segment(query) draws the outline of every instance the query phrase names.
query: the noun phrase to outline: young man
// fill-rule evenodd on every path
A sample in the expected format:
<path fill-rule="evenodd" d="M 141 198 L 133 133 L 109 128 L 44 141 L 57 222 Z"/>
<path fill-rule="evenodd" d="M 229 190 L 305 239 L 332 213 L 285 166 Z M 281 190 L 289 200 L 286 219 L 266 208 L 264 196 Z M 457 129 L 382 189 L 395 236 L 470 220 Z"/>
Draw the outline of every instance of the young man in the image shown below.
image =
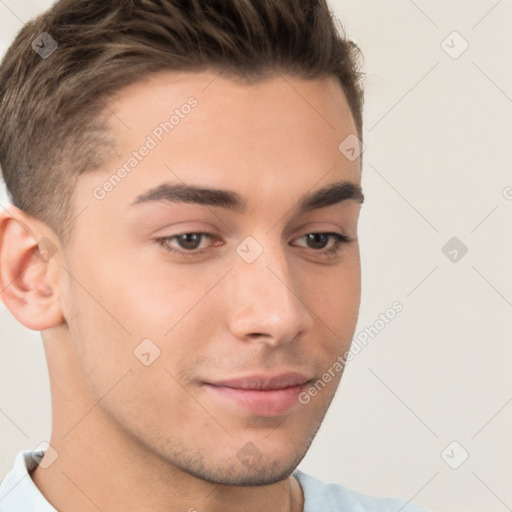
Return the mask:
<path fill-rule="evenodd" d="M 20 452 L 0 487 L 0 511 L 99 511 L 334 511 L 338 510 L 409 511 L 421 509 L 405 501 L 370 497 L 334 484 L 326 484 L 297 470 L 324 418 L 339 383 L 356 324 L 360 297 L 360 266 L 357 227 L 361 202 L 362 93 L 355 45 L 337 33 L 325 0 L 237 0 L 208 2 L 168 0 L 61 0 L 43 15 L 23 28 L 9 49 L 0 71 L 0 162 L 13 204 L 0 216 L 0 284 L 4 303 L 22 325 L 42 332 L 52 392 L 52 435 L 46 450 Z"/>

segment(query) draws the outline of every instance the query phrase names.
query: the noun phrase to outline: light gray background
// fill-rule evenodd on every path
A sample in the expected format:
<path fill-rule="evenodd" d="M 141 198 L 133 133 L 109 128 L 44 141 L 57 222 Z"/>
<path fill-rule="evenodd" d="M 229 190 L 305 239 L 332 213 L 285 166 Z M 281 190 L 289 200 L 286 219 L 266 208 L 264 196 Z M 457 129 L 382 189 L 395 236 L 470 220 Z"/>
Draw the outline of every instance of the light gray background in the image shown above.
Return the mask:
<path fill-rule="evenodd" d="M 512 188 L 511 159 L 512 69 L 511 1 L 348 0 L 330 2 L 334 13 L 365 54 L 366 87 L 363 186 L 366 197 L 360 228 L 363 275 L 363 296 L 357 334 L 370 326 L 397 300 L 405 308 L 375 336 L 347 367 L 341 386 L 313 445 L 299 468 L 325 481 L 337 482 L 369 494 L 408 498 L 437 511 L 512 511 L 512 435 L 511 313 L 512 309 Z M 8 471 L 17 452 L 49 439 L 51 429 L 49 384 L 40 334 L 21 328 L 2 304 L 0 310 L 0 478 Z M 22 24 L 51 5 L 49 0 L 0 0 L 0 51 L 2 55 Z M 469 249 L 453 263 L 441 250 L 454 235 Z M 450 468 L 460 462 L 466 450 L 470 457 L 457 469 Z M 457 58 L 452 58 L 464 47 L 462 37 L 470 46 Z"/>

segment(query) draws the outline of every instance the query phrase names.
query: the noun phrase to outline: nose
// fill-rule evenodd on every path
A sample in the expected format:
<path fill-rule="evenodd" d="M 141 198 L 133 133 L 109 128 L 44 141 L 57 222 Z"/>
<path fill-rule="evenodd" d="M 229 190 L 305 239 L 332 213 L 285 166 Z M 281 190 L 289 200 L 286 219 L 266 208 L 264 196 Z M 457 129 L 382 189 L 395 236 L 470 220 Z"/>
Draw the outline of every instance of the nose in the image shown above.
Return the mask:
<path fill-rule="evenodd" d="M 240 340 L 261 342 L 274 347 L 288 343 L 310 329 L 313 323 L 313 315 L 308 303 L 306 281 L 295 272 L 287 260 L 283 248 L 279 246 L 271 249 L 267 247 L 255 261 L 248 263 L 241 258 L 236 261 L 235 266 L 230 273 L 228 294 L 231 298 L 229 320 L 231 332 Z"/>

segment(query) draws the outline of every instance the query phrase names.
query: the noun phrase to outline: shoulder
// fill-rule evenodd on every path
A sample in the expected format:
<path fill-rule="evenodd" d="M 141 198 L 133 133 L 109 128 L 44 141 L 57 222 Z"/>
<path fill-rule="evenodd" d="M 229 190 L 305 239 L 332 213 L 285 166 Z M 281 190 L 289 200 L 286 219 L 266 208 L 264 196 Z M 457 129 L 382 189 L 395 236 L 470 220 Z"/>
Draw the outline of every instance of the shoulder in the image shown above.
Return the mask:
<path fill-rule="evenodd" d="M 413 503 L 398 499 L 392 498 L 380 498 L 367 495 L 358 492 L 347 488 L 341 485 L 332 483 L 326 483 L 296 469 L 292 475 L 297 478 L 303 490 L 304 496 L 304 512 L 332 512 L 349 510 L 352 512 L 428 512 L 425 508 L 419 506 Z"/>

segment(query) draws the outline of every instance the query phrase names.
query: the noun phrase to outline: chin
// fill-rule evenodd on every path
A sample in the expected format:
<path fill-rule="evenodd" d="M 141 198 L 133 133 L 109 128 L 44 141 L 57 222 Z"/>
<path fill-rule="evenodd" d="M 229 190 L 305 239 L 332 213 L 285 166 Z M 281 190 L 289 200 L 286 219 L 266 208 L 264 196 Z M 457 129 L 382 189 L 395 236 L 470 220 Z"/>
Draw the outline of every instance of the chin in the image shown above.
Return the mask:
<path fill-rule="evenodd" d="M 282 461 L 274 461 L 269 464 L 258 463 L 251 466 L 242 467 L 238 464 L 225 469 L 213 466 L 208 468 L 204 467 L 182 468 L 183 470 L 197 478 L 214 484 L 236 486 L 260 486 L 271 485 L 281 481 L 289 477 L 296 468 L 296 464 L 289 464 L 283 465 Z"/>
<path fill-rule="evenodd" d="M 191 456 L 182 452 L 178 457 L 174 457 L 173 464 L 177 466 L 183 471 L 199 479 L 216 484 L 236 486 L 261 486 L 274 484 L 288 478 L 294 471 L 305 456 L 314 437 L 314 434 L 305 441 L 292 445 L 284 440 L 280 449 L 269 447 L 260 451 L 252 442 L 245 443 L 242 447 L 235 450 L 222 450 L 222 455 L 213 453 Z M 227 452 L 232 454 L 229 458 L 225 457 Z"/>

